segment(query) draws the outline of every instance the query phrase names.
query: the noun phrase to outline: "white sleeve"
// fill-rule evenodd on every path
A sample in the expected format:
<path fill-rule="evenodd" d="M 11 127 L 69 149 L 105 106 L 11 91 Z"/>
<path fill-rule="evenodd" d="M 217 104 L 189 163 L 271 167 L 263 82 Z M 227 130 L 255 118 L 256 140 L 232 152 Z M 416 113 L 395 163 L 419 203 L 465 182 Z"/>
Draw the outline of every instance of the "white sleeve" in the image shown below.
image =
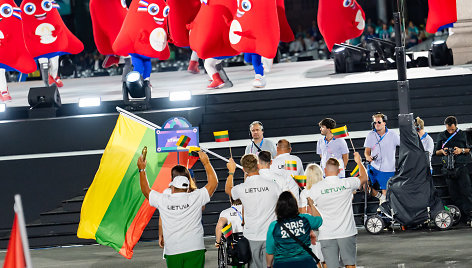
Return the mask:
<path fill-rule="evenodd" d="M 367 148 L 372 148 L 375 144 L 376 140 L 375 140 L 373 135 L 372 134 L 372 133 L 375 134 L 375 133 L 371 132 L 370 131 L 366 137 L 364 144 L 364 147 Z"/>
<path fill-rule="evenodd" d="M 233 200 L 236 200 L 241 198 L 240 191 L 241 186 L 239 185 L 235 186 L 231 189 L 231 196 Z"/>
<path fill-rule="evenodd" d="M 320 138 L 317 142 L 317 145 L 316 154 L 321 155 L 322 153 L 320 143 L 322 141 Z"/>
<path fill-rule="evenodd" d="M 399 134 L 398 134 L 395 132 L 394 131 L 395 137 L 395 146 L 400 146 L 400 138 Z"/>
<path fill-rule="evenodd" d="M 298 157 L 297 156 L 298 168 L 297 166 L 298 175 L 304 175 L 305 172 L 304 171 L 303 164 L 300 158 Z"/>
<path fill-rule="evenodd" d="M 349 149 L 347 145 L 347 141 L 346 143 L 345 139 L 342 139 L 342 141 L 341 154 L 349 154 Z"/>
<path fill-rule="evenodd" d="M 361 185 L 360 183 L 360 179 L 356 177 L 351 177 L 343 179 L 346 180 L 347 183 L 350 189 L 355 190 L 359 189 L 360 185 Z"/>
<path fill-rule="evenodd" d="M 228 212 L 227 214 L 228 210 L 226 209 L 224 210 L 220 213 L 219 218 L 224 218 L 229 219 Z"/>
<path fill-rule="evenodd" d="M 300 193 L 299 203 L 297 204 L 299 204 L 299 208 L 303 208 L 307 206 L 307 191 L 309 190 L 305 189 Z"/>
<path fill-rule="evenodd" d="M 198 193 L 200 202 L 201 202 L 201 206 L 203 206 L 210 202 L 210 196 L 206 187 L 204 187 L 193 191 Z"/>
<path fill-rule="evenodd" d="M 162 198 L 164 194 L 162 194 L 152 189 L 149 195 L 149 203 L 152 207 L 159 208 L 159 205 L 162 204 Z"/>
<path fill-rule="evenodd" d="M 250 152 L 251 144 L 249 145 L 247 145 L 245 149 L 245 154 L 249 154 Z"/>

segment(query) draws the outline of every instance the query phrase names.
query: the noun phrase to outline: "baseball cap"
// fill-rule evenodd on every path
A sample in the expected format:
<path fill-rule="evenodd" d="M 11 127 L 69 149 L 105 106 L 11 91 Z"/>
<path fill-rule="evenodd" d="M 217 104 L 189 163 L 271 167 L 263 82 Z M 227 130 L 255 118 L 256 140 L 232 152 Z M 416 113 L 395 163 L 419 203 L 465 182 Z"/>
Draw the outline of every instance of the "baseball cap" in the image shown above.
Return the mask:
<path fill-rule="evenodd" d="M 187 177 L 183 176 L 176 176 L 171 182 L 169 185 L 169 186 L 173 186 L 176 188 L 181 189 L 185 189 L 189 188 L 189 181 Z"/>

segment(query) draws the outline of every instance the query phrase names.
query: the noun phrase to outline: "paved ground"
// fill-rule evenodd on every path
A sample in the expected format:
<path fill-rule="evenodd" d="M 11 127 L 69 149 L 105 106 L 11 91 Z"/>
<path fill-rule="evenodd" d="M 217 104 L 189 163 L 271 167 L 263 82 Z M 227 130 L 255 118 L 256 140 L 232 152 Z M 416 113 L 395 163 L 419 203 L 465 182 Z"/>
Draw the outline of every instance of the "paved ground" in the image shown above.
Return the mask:
<path fill-rule="evenodd" d="M 398 231 L 394 234 L 386 232 L 373 236 L 360 229 L 358 237 L 358 267 L 472 267 L 472 228 L 459 227 L 449 231 Z M 95 245 L 55 248 L 31 250 L 31 254 L 34 267 L 68 267 L 72 268 L 79 267 L 115 268 L 124 267 L 165 267 L 165 262 L 162 258 L 162 250 L 157 246 L 157 242 L 141 242 L 136 246 L 133 259 L 127 260 L 107 246 Z M 215 238 L 209 238 L 205 240 L 207 249 L 206 258 L 206 267 L 217 267 L 217 250 L 211 246 Z M 0 252 L 0 257 L 2 264 L 6 252 Z"/>

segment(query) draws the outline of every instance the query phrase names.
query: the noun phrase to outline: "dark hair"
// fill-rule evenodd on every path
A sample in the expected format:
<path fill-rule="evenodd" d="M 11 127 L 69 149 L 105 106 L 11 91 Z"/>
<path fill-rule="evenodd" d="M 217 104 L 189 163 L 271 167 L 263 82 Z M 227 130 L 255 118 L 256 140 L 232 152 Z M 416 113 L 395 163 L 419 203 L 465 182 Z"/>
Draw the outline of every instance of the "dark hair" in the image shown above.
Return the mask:
<path fill-rule="evenodd" d="M 258 156 L 260 162 L 267 163 L 265 164 L 270 164 L 271 160 L 271 153 L 268 151 L 261 151 Z"/>
<path fill-rule="evenodd" d="M 276 205 L 275 212 L 277 216 L 277 220 L 283 220 L 293 218 L 297 216 L 298 216 L 299 212 L 298 211 L 298 205 L 296 200 L 292 193 L 288 191 L 285 191 L 281 193 L 279 197 Z"/>
<path fill-rule="evenodd" d="M 324 119 L 319 122 L 319 127 L 324 126 L 329 129 L 334 129 L 336 127 L 336 123 L 334 119 L 330 118 L 326 118 Z"/>
<path fill-rule="evenodd" d="M 191 177 L 190 174 L 188 170 L 185 166 L 181 165 L 175 165 L 171 170 L 171 175 L 173 180 L 176 176 L 184 176 L 188 178 L 190 181 Z"/>
<path fill-rule="evenodd" d="M 238 199 L 234 200 L 231 196 L 230 199 L 230 203 L 233 205 L 242 205 L 242 203 L 240 199 Z"/>
<path fill-rule="evenodd" d="M 457 118 L 453 116 L 449 116 L 445 119 L 444 124 L 451 126 L 452 124 L 453 126 L 453 124 L 457 126 Z"/>

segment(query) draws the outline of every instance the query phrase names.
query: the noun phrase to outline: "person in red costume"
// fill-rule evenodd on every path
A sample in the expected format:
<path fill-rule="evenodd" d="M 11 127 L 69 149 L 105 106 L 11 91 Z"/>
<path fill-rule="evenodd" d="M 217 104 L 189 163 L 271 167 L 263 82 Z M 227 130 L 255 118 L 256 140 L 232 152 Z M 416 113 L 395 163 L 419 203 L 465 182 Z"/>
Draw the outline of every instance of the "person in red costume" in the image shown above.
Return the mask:
<path fill-rule="evenodd" d="M 106 56 L 102 66 L 104 68 L 110 67 L 119 63 L 120 57 L 116 56 L 112 48 L 114 42 L 120 30 L 127 13 L 127 9 L 126 0 L 90 0 L 89 6 L 93 29 L 94 40 L 98 50 L 101 54 Z"/>
<path fill-rule="evenodd" d="M 150 85 L 149 81 L 152 67 L 151 64 L 151 58 L 157 58 L 161 60 L 169 59 L 170 53 L 168 45 L 167 23 L 167 19 L 170 9 L 163 0 L 133 0 L 131 4 L 121 30 L 113 45 L 113 49 L 119 56 L 131 55 L 134 70 L 140 73 L 146 86 Z"/>
<path fill-rule="evenodd" d="M 58 11 L 59 6 L 55 1 L 49 0 L 24 0 L 21 5 L 22 15 L 23 34 L 25 39 L 26 46 L 33 57 L 38 60 L 43 78 L 43 80 L 47 86 L 54 83 L 61 88 L 63 84 L 58 75 L 59 60 L 59 56 L 65 54 L 79 54 L 84 48 L 83 43 L 71 33 L 62 20 Z"/>
<path fill-rule="evenodd" d="M 5 74 L 6 71 L 17 71 L 23 73 L 30 73 L 36 71 L 36 64 L 33 58 L 28 51 L 25 44 L 22 32 L 21 17 L 21 9 L 17 6 L 13 0 L 0 0 L 0 102 L 6 101 L 10 101 L 11 97 L 8 90 Z"/>
<path fill-rule="evenodd" d="M 187 26 L 192 23 L 200 9 L 200 0 L 167 0 L 167 4 L 172 11 L 168 17 L 169 28 L 169 32 L 172 37 L 173 43 L 174 45 L 179 47 L 186 48 L 190 46 L 189 39 L 189 30 Z M 195 74 L 198 74 L 200 71 L 198 67 L 198 62 L 199 58 L 198 54 L 194 50 L 192 52 L 188 67 L 188 72 Z"/>
<path fill-rule="evenodd" d="M 265 79 L 263 66 L 261 60 L 261 56 L 271 59 L 275 57 L 280 37 L 280 27 L 267 27 L 267 25 L 279 25 L 276 1 L 270 0 L 263 0 L 259 1 L 249 0 L 238 0 L 238 7 L 230 27 L 229 38 L 233 48 L 238 51 L 245 53 L 245 61 L 252 63 L 256 74 L 253 86 L 260 88 L 265 87 L 266 83 Z"/>
<path fill-rule="evenodd" d="M 196 51 L 201 58 L 205 60 L 204 66 L 212 81 L 207 88 L 221 88 L 226 85 L 221 76 L 225 77 L 225 73 L 220 74 L 217 69 L 216 65 L 220 64 L 222 59 L 232 57 L 240 53 L 232 48 L 229 39 L 229 24 L 233 19 L 233 14 L 236 9 L 236 1 L 214 0 L 202 0 L 202 5 L 199 12 L 190 26 L 190 45 L 192 50 Z"/>

